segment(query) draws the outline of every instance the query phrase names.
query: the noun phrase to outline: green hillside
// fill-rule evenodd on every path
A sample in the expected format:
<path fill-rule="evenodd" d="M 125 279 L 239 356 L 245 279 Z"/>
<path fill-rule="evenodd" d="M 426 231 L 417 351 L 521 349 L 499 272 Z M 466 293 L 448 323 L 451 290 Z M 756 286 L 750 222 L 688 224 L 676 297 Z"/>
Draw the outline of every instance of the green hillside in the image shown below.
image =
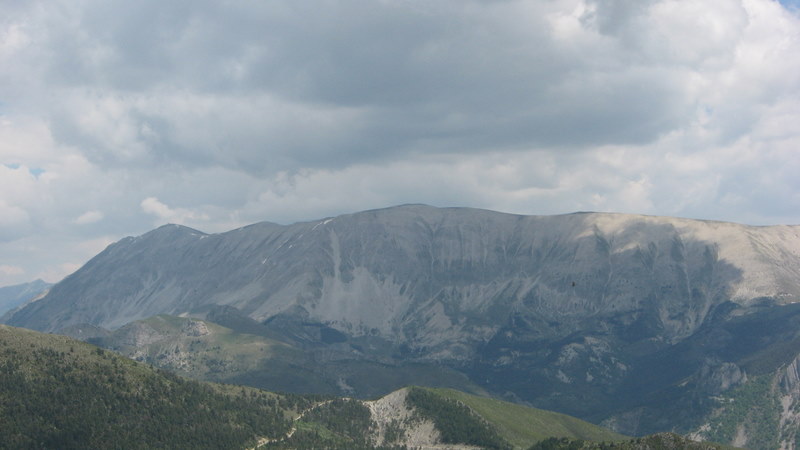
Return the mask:
<path fill-rule="evenodd" d="M 620 441 L 629 438 L 596 425 L 562 414 L 523 406 L 494 399 L 476 396 L 449 389 L 424 389 L 442 397 L 460 402 L 467 406 L 479 415 L 487 422 L 492 425 L 503 438 L 516 448 L 527 448 L 535 443 L 551 437 L 562 437 L 576 439 L 596 441 Z"/>
<path fill-rule="evenodd" d="M 637 438 L 631 438 L 567 415 L 472 395 L 449 389 L 411 388 L 408 403 L 419 409 L 435 410 L 435 415 L 428 415 L 441 431 L 444 443 L 475 445 L 482 448 L 503 450 L 509 448 L 535 450 L 730 450 L 734 447 L 707 442 L 695 442 L 674 433 L 659 433 Z M 459 430 L 456 434 L 447 435 L 447 430 Z M 421 402 L 416 394 L 423 393 Z M 419 408 L 426 403 L 427 407 Z"/>
<path fill-rule="evenodd" d="M 133 359 L 188 377 L 201 380 L 244 385 L 276 391 L 310 392 L 333 394 L 337 392 L 335 384 L 314 371 L 314 366 L 306 354 L 291 346 L 267 337 L 237 332 L 225 327 L 209 322 L 166 315 L 160 315 L 129 324 L 105 336 L 88 340 L 93 344 L 118 352 Z"/>
<path fill-rule="evenodd" d="M 207 381 L 244 385 L 272 391 L 321 394 L 365 398 L 379 396 L 411 384 L 453 388 L 470 392 L 483 392 L 462 374 L 434 364 L 416 363 L 392 364 L 390 360 L 382 363 L 365 359 L 347 343 L 336 344 L 348 350 L 331 345 L 303 348 L 264 335 L 269 331 L 256 322 L 234 329 L 208 321 L 165 315 L 161 315 L 133 322 L 103 336 L 92 338 L 88 342 L 120 353 L 133 359 L 192 378 Z M 80 334 L 74 329 L 69 332 L 74 338 Z"/>
<path fill-rule="evenodd" d="M 256 443 L 259 439 L 286 435 L 291 426 L 293 412 L 307 408 L 311 401 L 297 396 L 281 396 L 248 388 L 213 385 L 187 380 L 66 337 L 46 334 L 0 325 L 0 448 L 239 448 Z"/>

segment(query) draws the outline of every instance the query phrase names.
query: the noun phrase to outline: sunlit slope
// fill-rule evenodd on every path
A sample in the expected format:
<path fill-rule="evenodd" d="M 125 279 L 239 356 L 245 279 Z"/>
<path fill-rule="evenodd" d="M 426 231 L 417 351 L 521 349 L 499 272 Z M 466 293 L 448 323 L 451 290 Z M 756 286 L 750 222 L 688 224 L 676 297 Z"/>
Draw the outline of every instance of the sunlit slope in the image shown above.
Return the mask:
<path fill-rule="evenodd" d="M 536 442 L 552 437 L 565 437 L 575 439 L 598 441 L 620 441 L 628 438 L 612 431 L 567 415 L 524 406 L 489 398 L 481 397 L 450 389 L 427 389 L 445 398 L 457 400 L 466 405 L 495 427 L 506 440 L 516 447 L 526 448 Z"/>

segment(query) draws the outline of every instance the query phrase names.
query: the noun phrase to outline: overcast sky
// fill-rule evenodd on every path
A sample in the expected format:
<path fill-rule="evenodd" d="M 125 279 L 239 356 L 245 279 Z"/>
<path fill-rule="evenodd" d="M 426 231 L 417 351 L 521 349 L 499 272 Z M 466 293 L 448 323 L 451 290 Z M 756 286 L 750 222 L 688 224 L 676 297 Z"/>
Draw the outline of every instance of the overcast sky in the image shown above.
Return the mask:
<path fill-rule="evenodd" d="M 164 223 L 180 223 L 213 233 L 260 221 L 288 223 L 404 203 L 476 207 L 523 214 L 552 214 L 591 210 L 664 215 L 763 224 L 800 224 L 800 15 L 796 1 L 752 0 L 488 0 L 240 1 L 0 0 L 0 286 L 41 278 L 55 283 L 112 242 L 128 235 L 138 235 Z"/>

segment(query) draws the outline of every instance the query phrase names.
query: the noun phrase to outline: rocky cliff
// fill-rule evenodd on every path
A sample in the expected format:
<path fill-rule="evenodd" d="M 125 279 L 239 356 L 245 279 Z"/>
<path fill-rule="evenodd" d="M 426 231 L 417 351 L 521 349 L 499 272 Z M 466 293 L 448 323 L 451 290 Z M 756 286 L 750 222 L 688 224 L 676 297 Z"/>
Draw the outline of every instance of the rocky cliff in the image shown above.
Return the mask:
<path fill-rule="evenodd" d="M 714 306 L 729 300 L 745 306 L 765 299 L 780 304 L 800 299 L 800 227 L 749 227 L 737 224 L 618 214 L 581 213 L 558 216 L 520 216 L 462 208 L 443 209 L 411 205 L 286 226 L 262 223 L 224 233 L 211 235 L 176 225 L 167 225 L 149 233 L 115 243 L 57 286 L 44 299 L 10 317 L 9 323 L 50 331 L 83 322 L 113 328 L 157 314 L 202 314 L 210 305 L 229 304 L 262 321 L 282 312 L 302 313 L 353 334 L 375 333 L 419 346 L 450 347 L 453 340 L 488 340 L 510 316 L 532 312 L 543 321 L 574 322 L 590 317 L 630 315 L 633 320 L 647 318 L 665 339 L 677 340 L 694 332 Z"/>

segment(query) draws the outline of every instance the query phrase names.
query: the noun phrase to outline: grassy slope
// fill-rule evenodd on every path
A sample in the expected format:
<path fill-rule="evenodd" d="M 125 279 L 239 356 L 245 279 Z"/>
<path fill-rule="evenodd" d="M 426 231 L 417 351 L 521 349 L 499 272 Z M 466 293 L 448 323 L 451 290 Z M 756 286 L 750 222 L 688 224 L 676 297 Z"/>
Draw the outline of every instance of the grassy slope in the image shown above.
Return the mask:
<path fill-rule="evenodd" d="M 159 315 L 126 326 L 106 337 L 91 342 L 118 352 L 124 355 L 188 377 L 210 381 L 246 385 L 273 391 L 342 395 L 366 398 L 382 395 L 410 384 L 450 387 L 471 392 L 483 392 L 462 374 L 431 364 L 406 364 L 401 366 L 356 359 L 343 359 L 321 362 L 314 359 L 313 353 L 261 335 L 238 332 L 211 322 L 165 315 Z M 159 334 L 161 338 L 142 347 L 129 346 L 131 341 L 125 333 L 127 327 L 145 326 Z M 201 322 L 208 328 L 208 334 L 197 336 L 185 333 L 185 328 L 190 321 Z M 349 385 L 354 390 L 346 390 Z"/>
<path fill-rule="evenodd" d="M 629 438 L 576 418 L 558 413 L 536 409 L 493 399 L 475 396 L 449 389 L 430 389 L 431 391 L 448 398 L 460 401 L 469 407 L 495 426 L 500 434 L 513 445 L 518 448 L 527 448 L 537 442 L 550 437 L 564 437 L 597 441 L 619 441 Z"/>
<path fill-rule="evenodd" d="M 203 380 L 247 385 L 270 390 L 334 394 L 337 390 L 335 384 L 316 373 L 312 363 L 303 352 L 286 344 L 262 336 L 240 333 L 214 323 L 202 321 L 208 330 L 208 334 L 196 336 L 184 333 L 184 328 L 192 319 L 160 315 L 129 325 L 134 326 L 145 325 L 159 334 L 159 339 L 142 347 L 130 346 L 122 328 L 105 338 L 91 341 L 99 345 L 119 352 L 124 355 L 188 377 Z"/>

